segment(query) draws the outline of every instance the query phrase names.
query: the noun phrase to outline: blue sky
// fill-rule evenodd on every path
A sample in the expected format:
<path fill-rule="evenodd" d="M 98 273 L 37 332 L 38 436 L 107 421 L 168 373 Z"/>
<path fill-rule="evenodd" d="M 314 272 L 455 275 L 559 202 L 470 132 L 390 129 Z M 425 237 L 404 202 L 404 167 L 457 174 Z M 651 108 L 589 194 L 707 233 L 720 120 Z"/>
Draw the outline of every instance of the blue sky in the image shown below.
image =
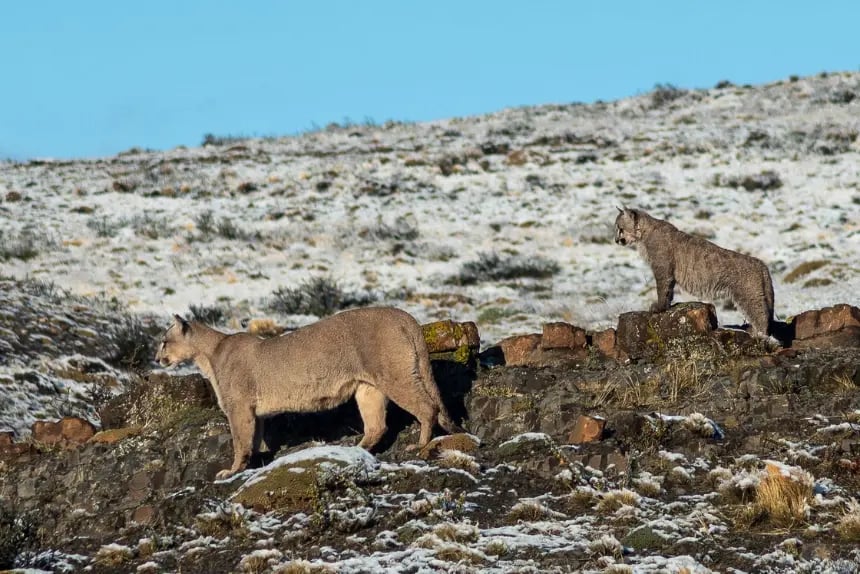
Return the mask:
<path fill-rule="evenodd" d="M 710 87 L 724 78 L 737 83 L 761 83 L 797 75 L 860 69 L 860 1 L 628 1 L 622 0 L 572 1 L 366 0 L 246 1 L 148 0 L 144 2 L 104 1 L 28 0 L 4 3 L 0 12 L 0 158 L 107 156 L 134 146 L 157 149 L 199 144 L 204 134 L 285 135 L 334 121 L 424 120 L 478 114 L 518 105 L 616 99 L 650 90 L 658 82 L 684 87 Z"/>

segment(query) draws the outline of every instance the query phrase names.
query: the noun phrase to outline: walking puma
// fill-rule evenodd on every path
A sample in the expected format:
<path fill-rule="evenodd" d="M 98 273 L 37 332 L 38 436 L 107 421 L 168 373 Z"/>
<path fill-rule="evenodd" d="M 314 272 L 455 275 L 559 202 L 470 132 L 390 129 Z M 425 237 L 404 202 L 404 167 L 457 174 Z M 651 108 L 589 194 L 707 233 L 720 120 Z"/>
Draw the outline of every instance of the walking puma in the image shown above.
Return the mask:
<path fill-rule="evenodd" d="M 281 336 L 262 339 L 246 333 L 225 334 L 196 321 L 188 321 L 177 315 L 161 340 L 156 360 L 165 367 L 192 360 L 212 384 L 220 407 L 227 416 L 233 441 L 234 458 L 231 468 L 218 472 L 216 478 L 227 478 L 244 469 L 259 440 L 258 418 L 285 412 L 313 412 L 334 408 L 355 396 L 364 426 L 364 435 L 359 445 L 369 450 L 379 442 L 386 430 L 386 407 L 388 398 L 417 418 L 421 426 L 418 447 L 428 444 L 436 421 L 449 433 L 463 431 L 451 419 L 443 404 L 431 371 L 428 351 L 421 327 L 410 314 L 394 308 L 377 307 L 345 311 Z"/>

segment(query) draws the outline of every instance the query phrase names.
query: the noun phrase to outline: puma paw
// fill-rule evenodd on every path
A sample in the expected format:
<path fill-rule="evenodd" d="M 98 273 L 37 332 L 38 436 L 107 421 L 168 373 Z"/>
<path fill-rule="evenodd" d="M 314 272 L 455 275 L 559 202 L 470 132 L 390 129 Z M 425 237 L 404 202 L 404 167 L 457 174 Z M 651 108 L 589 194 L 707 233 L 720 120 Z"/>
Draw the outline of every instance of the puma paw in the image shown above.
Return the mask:
<path fill-rule="evenodd" d="M 231 469 L 225 469 L 216 473 L 215 479 L 218 480 L 223 480 L 229 478 L 235 474 L 237 474 Z"/>

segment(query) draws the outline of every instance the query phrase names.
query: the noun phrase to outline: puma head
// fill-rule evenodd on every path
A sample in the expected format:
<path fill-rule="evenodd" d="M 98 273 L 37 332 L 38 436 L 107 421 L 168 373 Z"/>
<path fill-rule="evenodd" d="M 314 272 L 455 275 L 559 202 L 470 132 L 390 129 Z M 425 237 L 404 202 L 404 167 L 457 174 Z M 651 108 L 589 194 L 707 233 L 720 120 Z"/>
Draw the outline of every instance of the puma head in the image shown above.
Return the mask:
<path fill-rule="evenodd" d="M 191 323 L 178 315 L 174 315 L 174 322 L 166 331 L 161 340 L 155 359 L 162 367 L 174 366 L 193 358 L 193 348 L 190 342 L 192 328 Z"/>
<path fill-rule="evenodd" d="M 639 214 L 637 210 L 625 208 L 617 208 L 619 212 L 615 222 L 615 243 L 625 246 L 632 245 L 641 239 L 642 236 L 639 224 Z"/>

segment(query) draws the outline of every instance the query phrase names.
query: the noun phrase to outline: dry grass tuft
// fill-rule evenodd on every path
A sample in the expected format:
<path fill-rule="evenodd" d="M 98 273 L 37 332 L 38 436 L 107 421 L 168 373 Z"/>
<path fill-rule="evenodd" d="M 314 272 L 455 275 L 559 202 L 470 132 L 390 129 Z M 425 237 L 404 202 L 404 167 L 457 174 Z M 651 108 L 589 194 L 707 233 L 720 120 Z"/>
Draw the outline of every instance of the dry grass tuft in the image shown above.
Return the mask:
<path fill-rule="evenodd" d="M 831 263 L 827 260 L 812 260 L 800 264 L 784 276 L 784 281 L 787 283 L 792 283 L 814 271 Z"/>
<path fill-rule="evenodd" d="M 498 556 L 503 556 L 507 555 L 510 550 L 508 546 L 504 541 L 500 540 L 493 540 L 488 543 L 484 549 L 484 552 L 489 555 Z"/>
<path fill-rule="evenodd" d="M 565 517 L 562 513 L 556 512 L 537 501 L 522 501 L 513 506 L 509 512 L 509 517 L 515 521 L 537 521 L 546 519 L 561 518 Z"/>
<path fill-rule="evenodd" d="M 258 574 L 267 570 L 278 562 L 284 556 L 278 549 L 259 549 L 243 557 L 239 564 L 239 569 L 243 572 L 250 574 Z"/>
<path fill-rule="evenodd" d="M 564 510 L 571 514 L 577 514 L 589 511 L 598 501 L 598 492 L 589 487 L 578 487 L 562 498 L 563 506 Z"/>
<path fill-rule="evenodd" d="M 95 556 L 95 562 L 101 566 L 112 567 L 121 565 L 133 558 L 134 554 L 131 548 L 127 546 L 116 544 L 109 544 L 100 547 Z"/>
<path fill-rule="evenodd" d="M 479 529 L 474 525 L 466 523 L 443 523 L 433 527 L 433 533 L 442 540 L 464 543 L 473 543 L 477 541 L 479 537 Z"/>
<path fill-rule="evenodd" d="M 860 502 L 853 498 L 848 504 L 845 514 L 842 516 L 836 526 L 836 531 L 843 540 L 854 542 L 860 542 Z"/>
<path fill-rule="evenodd" d="M 688 399 L 693 398 L 699 395 L 703 392 L 702 381 L 696 362 L 692 360 L 675 360 L 666 364 L 664 373 L 667 383 L 668 394 L 667 399 L 671 404 L 676 404 L 682 398 Z"/>
<path fill-rule="evenodd" d="M 752 498 L 752 503 L 747 504 L 736 513 L 734 521 L 737 527 L 746 528 L 766 522 L 779 528 L 791 528 L 800 525 L 806 520 L 813 497 L 813 477 L 807 472 L 798 467 L 789 466 L 773 461 L 766 461 L 766 470 L 758 475 L 758 482 L 744 479 L 728 481 L 720 486 L 720 491 L 726 499 L 733 498 L 741 503 Z M 741 486 L 745 488 L 740 492 L 733 492 Z M 755 483 L 754 490 L 749 489 Z"/>
<path fill-rule="evenodd" d="M 596 506 L 596 510 L 605 513 L 612 513 L 625 506 L 638 507 L 640 500 L 640 495 L 633 491 L 625 489 L 619 490 L 612 490 L 603 494 Z"/>
<path fill-rule="evenodd" d="M 247 331 L 249 334 L 264 338 L 269 338 L 277 336 L 281 334 L 285 331 L 285 327 L 278 326 L 274 320 L 269 318 L 255 318 L 250 320 L 247 326 Z"/>
<path fill-rule="evenodd" d="M 610 556 L 615 558 L 619 558 L 622 556 L 623 548 L 621 544 L 614 536 L 608 535 L 603 535 L 598 539 L 591 541 L 588 546 L 588 552 L 592 557 L 605 556 Z"/>
<path fill-rule="evenodd" d="M 227 535 L 236 536 L 238 532 L 245 531 L 246 521 L 249 511 L 239 504 L 233 504 L 225 503 L 217 507 L 214 511 L 198 514 L 195 518 L 195 525 L 198 531 L 202 534 L 208 536 L 222 537 Z"/>
<path fill-rule="evenodd" d="M 633 482 L 637 492 L 641 495 L 651 498 L 655 498 L 659 496 L 662 490 L 661 481 L 662 477 L 656 478 L 648 474 L 647 476 L 643 476 L 639 478 L 634 479 Z"/>
<path fill-rule="evenodd" d="M 299 559 L 282 564 L 273 569 L 273 574 L 332 574 L 336 571 L 331 567 L 312 563 L 308 561 Z"/>
<path fill-rule="evenodd" d="M 802 523 L 806 518 L 813 495 L 813 487 L 814 481 L 811 475 L 798 467 L 789 467 L 779 464 L 767 462 L 766 475 L 760 482 L 756 490 L 756 505 L 767 514 L 768 519 L 778 526 L 790 527 Z"/>
<path fill-rule="evenodd" d="M 437 460 L 435 461 L 440 467 L 461 469 L 474 475 L 480 473 L 480 466 L 472 456 L 461 451 L 452 449 L 447 449 L 440 452 Z"/>

